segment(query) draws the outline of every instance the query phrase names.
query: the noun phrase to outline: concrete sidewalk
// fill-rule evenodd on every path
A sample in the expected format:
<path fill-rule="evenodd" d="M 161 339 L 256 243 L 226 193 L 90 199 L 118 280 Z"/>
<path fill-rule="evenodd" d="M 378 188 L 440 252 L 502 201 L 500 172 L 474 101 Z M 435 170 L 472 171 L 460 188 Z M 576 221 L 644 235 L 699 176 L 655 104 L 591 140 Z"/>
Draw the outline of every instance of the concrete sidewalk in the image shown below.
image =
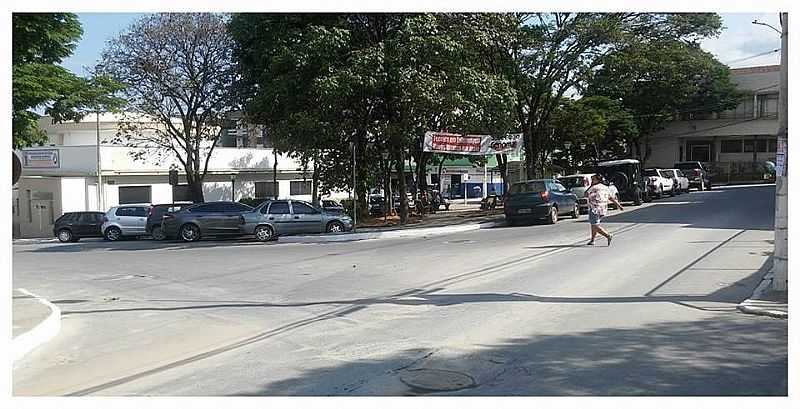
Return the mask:
<path fill-rule="evenodd" d="M 59 332 L 61 324 L 61 311 L 57 306 L 42 298 L 23 289 L 15 289 L 12 294 L 12 352 L 13 360 L 16 361 L 35 348 L 53 338 Z"/>
<path fill-rule="evenodd" d="M 772 281 L 774 274 L 770 269 L 752 295 L 737 306 L 738 310 L 744 313 L 750 314 L 767 316 L 775 318 L 779 318 L 788 319 L 788 291 L 781 292 L 772 290 Z"/>

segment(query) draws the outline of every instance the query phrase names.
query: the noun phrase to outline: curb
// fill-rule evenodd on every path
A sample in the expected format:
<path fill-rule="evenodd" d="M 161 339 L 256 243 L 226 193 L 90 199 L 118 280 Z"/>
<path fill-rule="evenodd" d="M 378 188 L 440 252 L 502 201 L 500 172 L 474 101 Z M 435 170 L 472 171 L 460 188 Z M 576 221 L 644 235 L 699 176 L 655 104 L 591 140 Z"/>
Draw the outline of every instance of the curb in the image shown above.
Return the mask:
<path fill-rule="evenodd" d="M 57 335 L 61 327 L 61 309 L 45 299 L 38 296 L 24 289 L 20 288 L 16 290 L 34 298 L 41 303 L 47 306 L 51 311 L 49 316 L 30 330 L 12 339 L 11 349 L 13 361 L 17 361 L 32 350 L 48 341 Z"/>
<path fill-rule="evenodd" d="M 362 240 L 425 236 L 449 234 L 483 229 L 492 228 L 503 224 L 503 222 L 486 222 L 480 223 L 452 226 L 445 226 L 439 227 L 393 230 L 381 232 L 351 233 L 346 233 L 331 235 L 286 236 L 280 238 L 280 243 L 307 243 L 330 242 L 342 242 Z"/>
<path fill-rule="evenodd" d="M 737 306 L 737 308 L 741 313 L 771 317 L 773 318 L 788 319 L 788 311 L 772 309 L 765 302 L 760 300 L 761 296 L 768 291 L 772 284 L 774 274 L 771 270 L 766 274 L 765 274 L 760 283 L 756 288 L 750 298 L 746 299 Z"/>

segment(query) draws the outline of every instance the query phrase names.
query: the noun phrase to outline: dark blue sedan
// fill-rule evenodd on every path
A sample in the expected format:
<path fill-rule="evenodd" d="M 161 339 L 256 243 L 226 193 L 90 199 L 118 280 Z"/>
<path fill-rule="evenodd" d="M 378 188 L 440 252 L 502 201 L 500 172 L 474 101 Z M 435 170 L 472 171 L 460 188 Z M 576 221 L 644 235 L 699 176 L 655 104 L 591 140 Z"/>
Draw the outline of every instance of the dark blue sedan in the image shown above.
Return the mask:
<path fill-rule="evenodd" d="M 557 223 L 559 215 L 569 215 L 573 218 L 578 218 L 579 212 L 576 195 L 572 193 L 557 181 L 552 179 L 540 179 L 515 183 L 510 186 L 504 205 L 505 216 L 508 225 L 513 225 L 519 222 L 537 219 L 544 219 L 551 224 Z"/>

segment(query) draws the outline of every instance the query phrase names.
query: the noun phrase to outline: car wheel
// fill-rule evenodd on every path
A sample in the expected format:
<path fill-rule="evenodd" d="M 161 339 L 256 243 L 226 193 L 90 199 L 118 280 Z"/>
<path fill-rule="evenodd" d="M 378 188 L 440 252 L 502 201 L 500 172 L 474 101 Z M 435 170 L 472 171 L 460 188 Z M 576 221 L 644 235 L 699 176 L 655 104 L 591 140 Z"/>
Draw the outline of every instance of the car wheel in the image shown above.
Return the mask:
<path fill-rule="evenodd" d="M 271 226 L 265 225 L 257 226 L 254 233 L 256 238 L 256 239 L 262 242 L 265 242 L 269 241 L 274 240 L 275 236 L 274 230 Z"/>
<path fill-rule="evenodd" d="M 577 219 L 579 216 L 580 212 L 577 204 L 574 204 L 574 206 L 573 210 L 570 215 L 573 219 Z"/>
<path fill-rule="evenodd" d="M 112 227 L 107 228 L 104 234 L 105 239 L 111 241 L 117 241 L 121 239 L 122 238 L 122 234 L 121 230 L 117 227 L 112 226 Z"/>
<path fill-rule="evenodd" d="M 57 237 L 62 243 L 71 242 L 73 239 L 73 235 L 70 230 L 66 229 L 62 229 L 57 233 Z"/>
<path fill-rule="evenodd" d="M 154 240 L 160 241 L 165 239 L 166 237 L 161 227 L 159 226 L 155 226 L 152 230 L 151 235 Z"/>
<path fill-rule="evenodd" d="M 550 209 L 550 212 L 547 220 L 549 224 L 556 224 L 558 220 L 558 210 L 556 206 L 552 206 Z"/>
<path fill-rule="evenodd" d="M 339 233 L 344 231 L 344 226 L 341 222 L 335 221 L 333 221 L 328 224 L 326 228 L 326 232 L 331 233 Z"/>
<path fill-rule="evenodd" d="M 179 232 L 179 236 L 183 241 L 188 242 L 192 242 L 196 241 L 200 239 L 200 230 L 198 226 L 193 224 L 185 224 L 180 228 Z"/>

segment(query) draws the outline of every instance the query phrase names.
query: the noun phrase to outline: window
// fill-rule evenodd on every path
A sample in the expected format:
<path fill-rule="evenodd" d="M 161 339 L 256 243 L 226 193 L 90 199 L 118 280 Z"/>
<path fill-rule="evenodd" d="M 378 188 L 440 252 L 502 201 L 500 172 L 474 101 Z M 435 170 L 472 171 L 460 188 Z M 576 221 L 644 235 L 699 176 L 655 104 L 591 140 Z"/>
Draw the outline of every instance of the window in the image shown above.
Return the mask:
<path fill-rule="evenodd" d="M 743 143 L 743 152 L 754 152 L 755 150 L 755 141 L 753 140 L 745 140 Z"/>
<path fill-rule="evenodd" d="M 769 94 L 765 95 L 758 95 L 759 113 L 759 117 L 766 118 L 773 118 L 777 117 L 778 107 L 778 94 Z"/>
<path fill-rule="evenodd" d="M 720 153 L 742 153 L 742 140 L 721 140 Z"/>
<path fill-rule="evenodd" d="M 193 202 L 193 199 L 189 185 L 173 185 L 172 188 L 173 202 Z"/>
<path fill-rule="evenodd" d="M 511 186 L 509 190 L 509 194 L 527 193 L 542 192 L 546 190 L 544 182 L 535 181 L 528 182 L 516 183 Z"/>
<path fill-rule="evenodd" d="M 289 209 L 289 205 L 288 202 L 282 202 L 284 201 L 280 202 L 273 202 L 270 207 L 269 210 L 269 214 L 288 214 L 290 213 Z"/>
<path fill-rule="evenodd" d="M 776 139 L 772 139 L 768 141 L 768 152 L 776 152 L 777 150 L 777 141 Z"/>
<path fill-rule="evenodd" d="M 292 204 L 293 214 L 317 214 L 318 212 L 317 210 L 305 203 L 301 202 L 293 201 Z"/>
<path fill-rule="evenodd" d="M 63 222 L 65 223 L 70 222 L 74 222 L 77 218 L 78 214 L 76 213 L 66 213 L 59 218 L 58 217 L 57 222 Z"/>
<path fill-rule="evenodd" d="M 278 196 L 279 187 L 277 182 L 255 182 L 255 198 L 270 198 Z"/>
<path fill-rule="evenodd" d="M 760 140 L 756 140 L 756 152 L 768 152 L 768 141 L 765 139 L 758 139 Z"/>
<path fill-rule="evenodd" d="M 80 223 L 91 224 L 93 224 L 97 222 L 97 221 L 94 214 L 90 213 L 85 213 L 80 215 Z"/>
<path fill-rule="evenodd" d="M 312 192 L 312 181 L 290 181 L 290 195 L 310 195 Z"/>
<path fill-rule="evenodd" d="M 140 217 L 147 217 L 148 213 L 148 207 L 132 206 L 127 206 L 125 207 L 120 207 L 116 210 L 115 215 L 117 216 Z"/>
<path fill-rule="evenodd" d="M 719 113 L 719 119 L 748 119 L 753 117 L 754 108 L 752 95 L 746 97 L 735 109 L 729 110 L 724 111 Z"/>
<path fill-rule="evenodd" d="M 145 203 L 151 203 L 151 186 L 119 186 L 119 203 L 122 204 Z"/>
<path fill-rule="evenodd" d="M 222 207 L 224 212 L 230 213 L 247 212 L 252 210 L 252 207 L 239 203 L 222 203 Z"/>
<path fill-rule="evenodd" d="M 198 205 L 193 207 L 189 209 L 190 212 L 195 213 L 206 213 L 217 212 L 218 208 L 217 204 L 213 203 L 207 203 L 209 204 Z"/>

